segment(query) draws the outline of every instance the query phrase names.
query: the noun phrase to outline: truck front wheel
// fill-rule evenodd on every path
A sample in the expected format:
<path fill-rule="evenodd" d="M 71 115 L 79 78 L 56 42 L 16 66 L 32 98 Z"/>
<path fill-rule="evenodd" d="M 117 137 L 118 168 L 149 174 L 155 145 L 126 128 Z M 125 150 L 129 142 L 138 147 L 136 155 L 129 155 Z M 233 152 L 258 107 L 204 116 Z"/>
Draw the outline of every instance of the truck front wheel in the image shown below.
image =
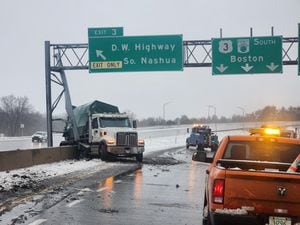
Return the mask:
<path fill-rule="evenodd" d="M 143 153 L 139 153 L 141 154 L 137 154 L 136 157 L 136 161 L 138 162 L 142 162 L 143 160 Z"/>
<path fill-rule="evenodd" d="M 100 144 L 99 149 L 99 155 L 101 159 L 101 160 L 106 161 L 108 158 L 107 146 L 104 144 Z"/>
<path fill-rule="evenodd" d="M 187 140 L 186 143 L 186 149 L 189 149 L 189 144 Z"/>

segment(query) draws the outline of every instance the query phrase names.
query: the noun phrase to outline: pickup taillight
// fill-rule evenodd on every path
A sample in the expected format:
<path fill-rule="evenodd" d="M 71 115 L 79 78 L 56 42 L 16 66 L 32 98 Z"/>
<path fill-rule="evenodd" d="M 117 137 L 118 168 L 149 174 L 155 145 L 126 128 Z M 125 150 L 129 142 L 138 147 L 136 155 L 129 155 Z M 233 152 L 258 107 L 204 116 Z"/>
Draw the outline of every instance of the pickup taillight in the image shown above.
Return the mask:
<path fill-rule="evenodd" d="M 212 197 L 213 203 L 222 204 L 223 204 L 224 198 L 225 182 L 225 180 L 221 179 L 216 179 L 215 181 L 214 179 L 213 190 Z"/>

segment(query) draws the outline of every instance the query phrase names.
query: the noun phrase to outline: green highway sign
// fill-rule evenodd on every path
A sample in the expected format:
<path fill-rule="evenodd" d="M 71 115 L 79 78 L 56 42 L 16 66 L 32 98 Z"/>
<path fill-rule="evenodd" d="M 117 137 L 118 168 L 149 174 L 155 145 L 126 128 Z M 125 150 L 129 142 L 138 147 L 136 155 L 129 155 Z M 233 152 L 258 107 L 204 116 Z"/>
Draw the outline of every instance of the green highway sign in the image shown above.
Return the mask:
<path fill-rule="evenodd" d="M 231 38 L 218 38 L 212 39 L 212 75 L 233 74 L 244 74 L 267 73 L 282 73 L 282 36 L 268 36 L 264 37 L 253 37 Z"/>
<path fill-rule="evenodd" d="M 123 27 L 107 27 L 105 28 L 88 28 L 88 37 L 100 37 L 117 36 L 123 36 Z"/>
<path fill-rule="evenodd" d="M 182 35 L 161 35 L 159 36 L 132 36 L 106 37 L 102 38 L 96 37 L 89 37 L 89 73 L 106 72 L 119 72 L 142 71 L 183 71 L 183 48 Z"/>

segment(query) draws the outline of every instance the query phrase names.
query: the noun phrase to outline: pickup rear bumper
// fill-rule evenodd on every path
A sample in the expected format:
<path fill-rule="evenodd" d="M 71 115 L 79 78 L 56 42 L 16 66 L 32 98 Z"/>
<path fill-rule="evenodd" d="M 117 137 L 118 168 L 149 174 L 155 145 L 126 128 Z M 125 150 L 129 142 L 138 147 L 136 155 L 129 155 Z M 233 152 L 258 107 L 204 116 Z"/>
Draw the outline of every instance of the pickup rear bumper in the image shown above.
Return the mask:
<path fill-rule="evenodd" d="M 210 212 L 210 216 L 211 224 L 214 225 L 241 225 L 262 225 L 269 224 L 269 216 L 265 214 L 255 215 L 241 215 L 225 214 L 213 212 Z M 292 221 L 291 220 L 292 224 L 300 224 L 300 218 L 298 217 L 291 217 Z"/>
<path fill-rule="evenodd" d="M 225 225 L 255 225 L 265 225 L 266 223 L 265 218 L 253 215 L 237 215 L 227 214 L 223 214 L 212 212 L 210 214 L 211 224 L 214 225 L 220 225 L 218 224 Z"/>

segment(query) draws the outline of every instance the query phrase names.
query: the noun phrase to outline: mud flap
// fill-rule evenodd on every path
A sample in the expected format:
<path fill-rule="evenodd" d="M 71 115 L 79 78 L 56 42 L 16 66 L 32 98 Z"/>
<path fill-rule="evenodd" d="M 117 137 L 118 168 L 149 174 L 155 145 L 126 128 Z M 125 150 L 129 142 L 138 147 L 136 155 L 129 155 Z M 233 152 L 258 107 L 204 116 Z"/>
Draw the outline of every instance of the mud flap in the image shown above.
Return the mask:
<path fill-rule="evenodd" d="M 80 142 L 78 142 L 78 158 L 81 159 L 85 158 L 89 158 L 91 157 L 90 152 L 90 145 Z"/>
<path fill-rule="evenodd" d="M 205 162 L 207 161 L 207 156 L 205 151 L 198 151 L 194 153 L 192 157 L 192 160 L 196 161 Z"/>

